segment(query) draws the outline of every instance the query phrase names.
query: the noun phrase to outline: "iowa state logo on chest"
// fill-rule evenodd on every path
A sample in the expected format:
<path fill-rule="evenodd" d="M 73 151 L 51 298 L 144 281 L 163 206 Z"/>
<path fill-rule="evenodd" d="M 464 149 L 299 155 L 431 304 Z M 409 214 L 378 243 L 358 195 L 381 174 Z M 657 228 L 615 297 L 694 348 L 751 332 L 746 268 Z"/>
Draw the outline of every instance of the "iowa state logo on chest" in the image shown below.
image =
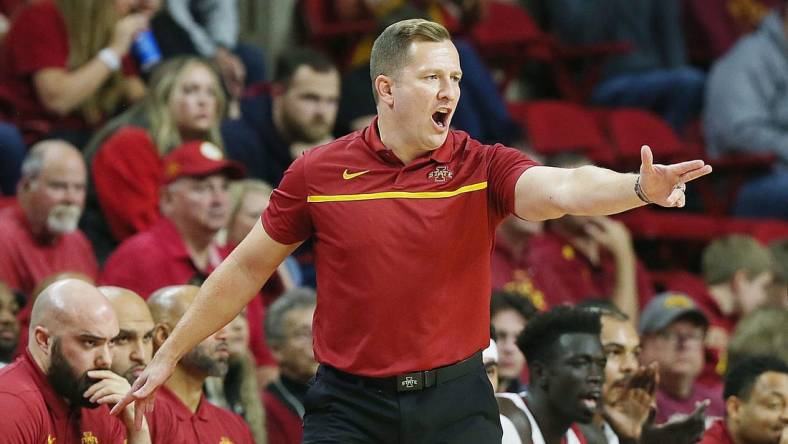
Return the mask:
<path fill-rule="evenodd" d="M 445 183 L 453 178 L 453 174 L 446 165 L 436 166 L 436 168 L 428 174 L 428 178 L 438 183 Z"/>

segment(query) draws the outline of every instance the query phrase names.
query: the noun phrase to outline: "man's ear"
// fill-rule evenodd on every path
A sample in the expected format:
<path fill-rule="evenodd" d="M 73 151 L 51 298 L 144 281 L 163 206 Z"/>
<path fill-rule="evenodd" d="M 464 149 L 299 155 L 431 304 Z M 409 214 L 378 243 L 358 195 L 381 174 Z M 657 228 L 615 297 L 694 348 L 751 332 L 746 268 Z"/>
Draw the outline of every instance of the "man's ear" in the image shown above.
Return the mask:
<path fill-rule="evenodd" d="M 393 85 L 393 80 L 391 77 L 381 74 L 376 77 L 374 81 L 374 86 L 377 93 L 379 102 L 381 102 L 389 106 L 393 106 L 393 97 L 392 93 Z"/>
<path fill-rule="evenodd" d="M 539 361 L 534 361 L 533 363 L 529 363 L 529 377 L 532 385 L 539 387 L 543 390 L 547 390 L 549 386 L 548 380 L 548 376 L 549 370 L 543 362 Z"/>
<path fill-rule="evenodd" d="M 741 269 L 736 271 L 732 277 L 730 282 L 731 288 L 734 294 L 739 293 L 745 284 L 749 283 L 750 279 L 749 279 L 745 270 Z"/>
<path fill-rule="evenodd" d="M 736 396 L 729 396 L 725 401 L 725 405 L 727 417 L 733 421 L 737 421 L 742 405 L 742 401 Z"/>
<path fill-rule="evenodd" d="M 37 347 L 47 355 L 49 355 L 51 350 L 52 341 L 52 337 L 46 328 L 41 326 L 36 326 L 33 333 L 36 347 Z"/>
<path fill-rule="evenodd" d="M 158 323 L 154 328 L 153 334 L 153 338 L 154 352 L 158 350 L 163 344 L 170 335 L 172 330 L 170 326 L 164 323 Z"/>

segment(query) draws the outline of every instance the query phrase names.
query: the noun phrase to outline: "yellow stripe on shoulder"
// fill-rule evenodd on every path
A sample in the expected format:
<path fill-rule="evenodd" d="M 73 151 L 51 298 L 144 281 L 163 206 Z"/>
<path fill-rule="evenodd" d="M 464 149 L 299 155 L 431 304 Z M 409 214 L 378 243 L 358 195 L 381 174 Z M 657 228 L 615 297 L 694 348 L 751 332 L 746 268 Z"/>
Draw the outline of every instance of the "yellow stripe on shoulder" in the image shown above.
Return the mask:
<path fill-rule="evenodd" d="M 440 199 L 453 197 L 462 194 L 485 189 L 487 188 L 487 181 L 478 183 L 467 185 L 451 191 L 430 191 L 418 192 L 396 191 L 356 194 L 334 195 L 312 195 L 307 197 L 307 201 L 311 203 L 332 202 L 341 202 L 371 200 L 386 199 Z"/>

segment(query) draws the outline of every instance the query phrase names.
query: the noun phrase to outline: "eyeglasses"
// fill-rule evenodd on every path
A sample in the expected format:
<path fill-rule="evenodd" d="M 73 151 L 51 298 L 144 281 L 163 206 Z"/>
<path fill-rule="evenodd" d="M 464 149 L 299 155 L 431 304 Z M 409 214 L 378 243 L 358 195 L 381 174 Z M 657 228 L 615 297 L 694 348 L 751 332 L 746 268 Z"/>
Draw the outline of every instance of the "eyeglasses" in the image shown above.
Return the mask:
<path fill-rule="evenodd" d="M 670 331 L 662 331 L 657 334 L 661 339 L 674 346 L 680 343 L 695 346 L 700 345 L 703 341 L 705 335 L 701 332 L 698 332 L 686 334 Z"/>

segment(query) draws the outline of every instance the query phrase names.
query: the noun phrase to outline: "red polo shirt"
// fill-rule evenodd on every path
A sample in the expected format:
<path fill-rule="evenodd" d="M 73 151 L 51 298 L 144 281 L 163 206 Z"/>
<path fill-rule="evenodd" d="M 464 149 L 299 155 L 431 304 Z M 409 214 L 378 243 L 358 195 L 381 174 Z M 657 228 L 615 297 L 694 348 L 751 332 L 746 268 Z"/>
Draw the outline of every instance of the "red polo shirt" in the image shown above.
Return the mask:
<path fill-rule="evenodd" d="M 735 444 L 729 433 L 725 424 L 725 419 L 717 419 L 706 431 L 698 444 Z"/>
<path fill-rule="evenodd" d="M 168 218 L 161 218 L 150 228 L 133 236 L 122 243 L 106 262 L 99 281 L 101 285 L 113 285 L 133 290 L 146 299 L 155 291 L 166 286 L 188 284 L 201 285 L 207 277 L 229 253 L 230 248 L 221 248 L 216 245 L 212 246 L 211 261 L 205 270 L 199 270 L 193 262 L 175 225 Z M 266 345 L 262 322 L 265 313 L 261 297 L 256 297 L 249 303 L 247 315 L 249 320 L 250 336 L 250 347 L 258 366 L 275 365 L 275 360 Z"/>
<path fill-rule="evenodd" d="M 75 272 L 82 273 L 94 279 L 98 277 L 98 266 L 90 243 L 80 230 L 57 237 L 52 243 L 44 244 L 34 237 L 23 211 L 17 204 L 0 210 L 0 280 L 6 282 L 9 286 L 29 295 L 41 281 L 53 275 L 64 272 Z"/>
<path fill-rule="evenodd" d="M 314 234 L 319 298 L 314 319 L 314 346 L 317 360 L 348 372 L 370 376 L 386 376 L 447 365 L 461 360 L 489 345 L 490 258 L 496 227 L 514 208 L 515 183 L 523 172 L 536 163 L 519 151 L 499 145 L 485 146 L 459 131 L 450 131 L 442 147 L 405 165 L 380 141 L 376 121 L 369 127 L 307 152 L 290 166 L 263 217 L 264 230 L 275 240 L 286 245 L 299 242 Z"/>
<path fill-rule="evenodd" d="M 0 370 L 0 429 L 3 443 L 14 444 L 46 443 L 67 444 L 77 444 L 92 443 L 96 444 L 115 443 L 120 444 L 125 443 L 126 435 L 125 428 L 118 419 L 110 415 L 107 406 L 101 406 L 95 409 L 72 409 L 54 392 L 43 373 L 27 351 L 13 363 Z"/>
<path fill-rule="evenodd" d="M 29 297 L 35 288 L 44 280 L 54 275 L 65 272 L 81 273 L 93 279 L 98 277 L 98 265 L 91 244 L 80 230 L 59 236 L 51 243 L 42 243 L 34 237 L 24 213 L 18 204 L 0 209 L 0 280 Z M 16 354 L 21 354 L 27 344 L 29 320 L 32 306 L 28 297 L 28 305 L 21 310 L 18 316 L 20 324 L 20 337 Z"/>
<path fill-rule="evenodd" d="M 162 218 L 150 228 L 124 241 L 108 259 L 100 276 L 100 285 L 114 285 L 133 290 L 146 299 L 155 291 L 166 286 L 188 284 L 200 285 L 227 254 L 228 252 L 215 245 L 211 247 L 210 262 L 205 270 L 198 269 L 193 262 L 176 227 L 169 219 Z"/>
<path fill-rule="evenodd" d="M 208 444 L 255 444 L 254 438 L 245 422 L 239 415 L 218 407 L 207 401 L 203 395 L 200 400 L 197 411 L 193 413 L 176 395 L 164 385 L 158 391 L 155 401 L 154 411 L 146 416 L 151 432 L 151 439 L 154 443 L 183 444 L 203 443 Z"/>
<path fill-rule="evenodd" d="M 531 270 L 530 257 L 528 253 L 529 247 L 527 242 L 522 251 L 516 252 L 497 236 L 491 260 L 492 286 L 493 290 L 502 290 L 522 296 L 530 300 L 535 308 L 543 311 L 549 308 L 542 289 L 543 284 L 537 281 Z"/>
<path fill-rule="evenodd" d="M 605 250 L 601 249 L 599 264 L 595 265 L 564 238 L 556 233 L 546 232 L 532 238 L 528 244 L 529 252 L 526 261 L 531 265 L 529 270 L 540 285 L 548 306 L 567 304 L 573 305 L 590 298 L 609 298 L 612 294 L 615 284 L 617 272 L 613 255 Z M 636 283 L 641 307 L 654 295 L 653 285 L 644 266 L 638 259 L 636 265 Z"/>

